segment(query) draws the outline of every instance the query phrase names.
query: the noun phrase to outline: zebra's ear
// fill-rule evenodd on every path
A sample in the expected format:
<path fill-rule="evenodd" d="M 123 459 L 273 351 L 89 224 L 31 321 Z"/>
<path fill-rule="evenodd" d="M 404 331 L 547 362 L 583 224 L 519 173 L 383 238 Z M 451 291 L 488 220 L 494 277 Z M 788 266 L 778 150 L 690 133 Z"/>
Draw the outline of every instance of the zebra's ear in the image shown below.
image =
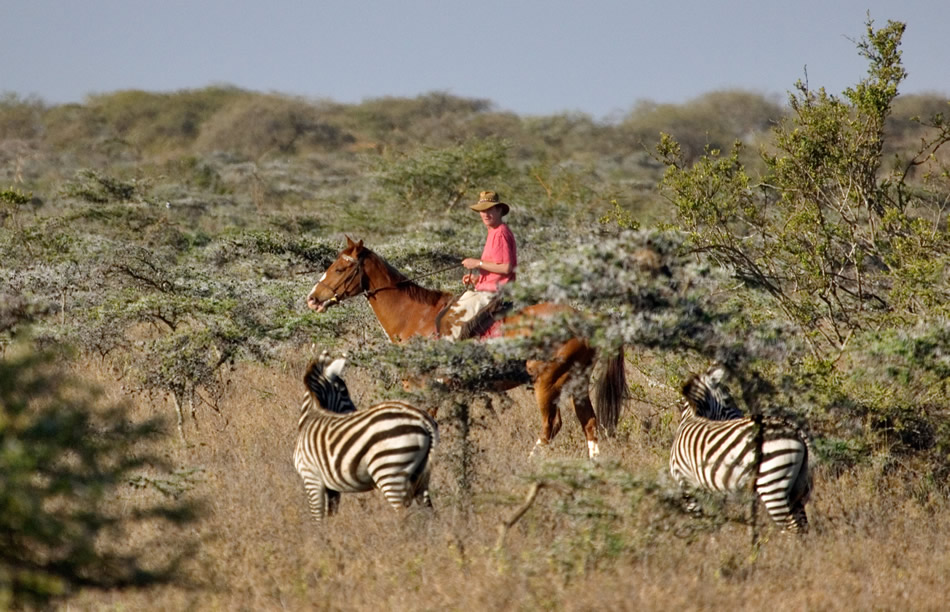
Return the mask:
<path fill-rule="evenodd" d="M 692 374 L 683 384 L 681 388 L 682 395 L 689 405 L 695 407 L 695 400 L 694 395 L 696 392 L 696 387 L 698 383 L 698 377 L 696 374 Z"/>
<path fill-rule="evenodd" d="M 345 364 L 345 358 L 338 358 L 325 368 L 324 373 L 327 378 L 341 378 L 342 371 Z"/>
<path fill-rule="evenodd" d="M 714 364 L 707 372 L 706 378 L 709 384 L 718 386 L 722 381 L 725 376 L 725 368 L 720 364 Z"/>

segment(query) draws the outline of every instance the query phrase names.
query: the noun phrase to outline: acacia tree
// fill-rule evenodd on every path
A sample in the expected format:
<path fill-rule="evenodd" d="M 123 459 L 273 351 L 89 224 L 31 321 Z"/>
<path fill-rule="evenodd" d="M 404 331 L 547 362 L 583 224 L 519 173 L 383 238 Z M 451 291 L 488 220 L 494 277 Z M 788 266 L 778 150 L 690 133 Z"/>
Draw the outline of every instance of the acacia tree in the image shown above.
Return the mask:
<path fill-rule="evenodd" d="M 885 162 L 886 124 L 905 73 L 899 48 L 905 25 L 894 21 L 876 30 L 868 19 L 865 36 L 856 46 L 869 65 L 867 76 L 839 97 L 798 82 L 789 97 L 790 115 L 774 129 L 770 148 L 761 152 L 766 171 L 753 178 L 741 162 L 738 144 L 728 155 L 711 149 L 692 166 L 684 162 L 677 142 L 664 136 L 658 149 L 667 169 L 662 185 L 677 210 L 679 221 L 688 234 L 687 249 L 726 266 L 742 283 L 730 290 L 742 296 L 768 295 L 765 308 L 750 303 L 735 314 L 751 329 L 763 320 L 784 319 L 797 326 L 809 344 L 811 355 L 774 368 L 784 387 L 793 389 L 797 402 L 818 407 L 808 418 L 812 427 L 827 434 L 820 455 L 849 462 L 867 459 L 872 448 L 886 454 L 912 452 L 929 462 L 918 471 L 934 483 L 945 483 L 950 434 L 945 356 L 950 349 L 946 323 L 950 299 L 950 243 L 946 213 L 950 198 L 950 172 L 937 153 L 950 139 L 950 126 L 940 114 L 919 123 L 927 130 L 917 153 Z"/>
<path fill-rule="evenodd" d="M 857 45 L 860 55 L 870 62 L 867 77 L 838 97 L 799 81 L 788 98 L 792 113 L 773 130 L 773 149 L 761 152 L 767 172 L 760 178 L 751 178 L 740 160 L 738 142 L 729 155 L 710 149 L 693 165 L 686 165 L 678 143 L 664 135 L 658 150 L 668 169 L 662 184 L 674 204 L 694 250 L 706 253 L 733 268 L 738 277 L 768 292 L 787 317 L 803 328 L 818 354 L 843 348 L 853 333 L 886 323 L 911 320 L 925 310 L 945 311 L 950 292 L 946 276 L 950 239 L 944 228 L 946 199 L 922 184 L 909 184 L 909 170 L 923 164 L 937 164 L 934 153 L 950 139 L 950 126 L 939 115 L 931 120 L 929 135 L 918 154 L 884 169 L 885 126 L 900 84 L 906 76 L 899 47 L 905 24 L 892 22 L 877 31 L 869 19 L 866 36 Z"/>

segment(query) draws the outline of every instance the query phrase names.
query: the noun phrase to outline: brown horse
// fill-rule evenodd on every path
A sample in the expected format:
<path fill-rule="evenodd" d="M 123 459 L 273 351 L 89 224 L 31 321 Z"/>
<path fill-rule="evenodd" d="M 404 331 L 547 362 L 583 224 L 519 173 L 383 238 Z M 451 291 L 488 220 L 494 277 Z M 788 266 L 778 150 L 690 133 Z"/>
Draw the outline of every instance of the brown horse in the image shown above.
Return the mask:
<path fill-rule="evenodd" d="M 318 313 L 346 299 L 362 295 L 366 297 L 378 320 L 392 342 L 403 342 L 416 335 L 436 338 L 447 334 L 445 329 L 437 329 L 437 321 L 445 325 L 438 315 L 453 302 L 453 294 L 421 287 L 394 268 L 376 253 L 347 237 L 347 245 L 314 286 L 307 298 L 307 305 Z M 585 338 L 572 337 L 555 348 L 551 359 L 546 361 L 530 360 L 524 365 L 531 380 L 543 422 L 540 436 L 532 452 L 549 444 L 561 428 L 561 419 L 557 401 L 564 386 L 575 376 L 587 376 L 594 362 L 595 350 Z M 616 354 L 610 357 L 596 386 L 599 418 L 595 414 L 587 389 L 587 383 L 570 385 L 573 407 L 586 436 L 589 457 L 593 459 L 599 454 L 597 430 L 598 422 L 609 431 L 615 429 L 627 390 L 624 369 L 624 355 L 622 346 Z M 571 310 L 566 306 L 550 303 L 543 303 L 526 307 L 502 321 L 501 333 L 503 337 L 521 336 L 530 333 L 531 324 Z M 499 388 L 514 388 L 526 381 L 514 380 Z"/>

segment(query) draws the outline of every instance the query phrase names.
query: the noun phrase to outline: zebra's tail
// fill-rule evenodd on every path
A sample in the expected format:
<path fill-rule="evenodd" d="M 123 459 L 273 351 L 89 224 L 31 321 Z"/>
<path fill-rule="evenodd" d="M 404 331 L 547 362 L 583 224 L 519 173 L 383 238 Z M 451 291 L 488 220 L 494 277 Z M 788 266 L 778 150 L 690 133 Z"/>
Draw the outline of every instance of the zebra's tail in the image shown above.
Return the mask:
<path fill-rule="evenodd" d="M 804 454 L 798 474 L 788 493 L 790 513 L 786 527 L 790 532 L 805 534 L 808 530 L 808 521 L 805 509 L 805 505 L 809 500 L 812 492 L 813 482 L 808 460 L 809 448 L 806 437 L 800 433 L 804 443 Z"/>
<path fill-rule="evenodd" d="M 611 435 L 615 432 L 621 414 L 623 403 L 627 399 L 628 391 L 625 372 L 625 355 L 624 348 L 622 344 L 617 351 L 609 358 L 602 374 L 596 385 L 597 419 L 599 424 Z"/>
<path fill-rule="evenodd" d="M 431 508 L 432 504 L 429 492 L 429 483 L 431 471 L 430 462 L 432 452 L 439 441 L 439 436 L 437 423 L 432 418 L 426 418 L 424 422 L 429 434 L 430 443 L 424 457 L 419 463 L 417 468 L 410 478 L 411 488 L 410 494 L 406 502 L 407 506 L 413 498 L 426 507 Z"/>

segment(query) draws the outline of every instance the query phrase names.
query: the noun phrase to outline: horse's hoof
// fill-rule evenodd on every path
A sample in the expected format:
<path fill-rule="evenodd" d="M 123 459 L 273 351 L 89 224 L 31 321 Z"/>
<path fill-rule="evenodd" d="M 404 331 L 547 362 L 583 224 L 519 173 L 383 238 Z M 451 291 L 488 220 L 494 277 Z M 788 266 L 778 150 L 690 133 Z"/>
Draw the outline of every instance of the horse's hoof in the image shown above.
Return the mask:
<path fill-rule="evenodd" d="M 600 455 L 599 446 L 596 441 L 588 441 L 588 445 L 589 459 L 593 461 L 598 460 Z"/>
<path fill-rule="evenodd" d="M 540 456 L 545 453 L 549 445 L 540 439 L 538 439 L 535 445 L 532 450 L 529 454 L 529 459 L 533 459 Z"/>

